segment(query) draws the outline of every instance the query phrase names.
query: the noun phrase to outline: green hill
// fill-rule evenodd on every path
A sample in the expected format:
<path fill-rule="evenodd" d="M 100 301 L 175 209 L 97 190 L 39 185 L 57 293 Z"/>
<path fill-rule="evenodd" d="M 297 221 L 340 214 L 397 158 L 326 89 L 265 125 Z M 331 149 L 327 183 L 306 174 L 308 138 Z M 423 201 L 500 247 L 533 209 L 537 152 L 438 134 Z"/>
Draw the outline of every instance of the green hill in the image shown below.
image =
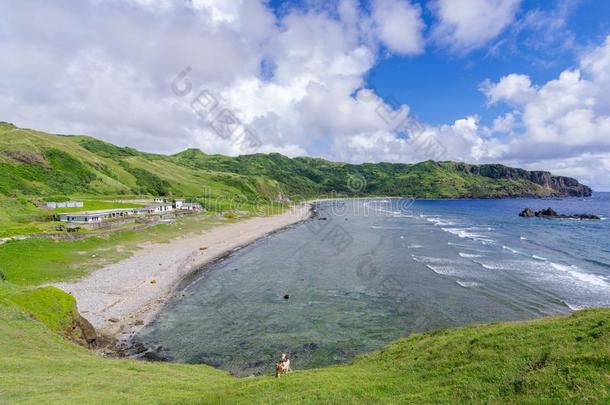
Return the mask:
<path fill-rule="evenodd" d="M 580 311 L 569 316 L 531 321 L 474 326 L 414 335 L 396 342 L 377 352 L 359 356 L 350 364 L 310 370 L 298 370 L 278 380 L 271 376 L 236 378 L 208 366 L 160 363 L 101 358 L 51 331 L 69 327 L 75 304 L 70 296 L 51 288 L 42 292 L 20 293 L 17 297 L 3 296 L 0 288 L 0 398 L 0 402 L 41 403 L 377 403 L 606 403 L 610 400 L 610 309 Z M 29 314 L 18 309 L 15 302 L 28 309 Z"/>
<path fill-rule="evenodd" d="M 121 148 L 86 136 L 61 136 L 17 128 L 9 124 L 0 124 L 0 193 L 7 196 L 104 195 L 114 196 L 143 195 L 164 196 L 174 194 L 185 196 L 207 195 L 214 198 L 227 198 L 275 197 L 279 192 L 279 184 L 273 180 L 256 176 L 245 176 L 228 172 L 216 172 L 191 168 L 173 157 L 139 152 L 130 148 Z"/>
<path fill-rule="evenodd" d="M 394 164 L 386 163 L 353 165 L 306 157 L 291 158 L 278 154 L 259 154 L 234 157 L 206 154 L 199 150 L 190 149 L 172 156 L 144 153 L 131 148 L 118 147 L 87 136 L 62 136 L 18 128 L 8 123 L 0 123 L 0 194 L 7 196 L 100 195 L 168 195 L 245 200 L 265 199 L 280 200 L 287 196 L 293 199 L 314 197 L 336 193 L 343 196 L 389 195 L 422 198 L 495 198 L 525 196 L 586 196 L 591 194 L 591 189 L 570 178 L 553 176 L 547 172 L 532 172 L 499 165 L 471 165 L 462 163 L 429 161 L 416 164 Z"/>

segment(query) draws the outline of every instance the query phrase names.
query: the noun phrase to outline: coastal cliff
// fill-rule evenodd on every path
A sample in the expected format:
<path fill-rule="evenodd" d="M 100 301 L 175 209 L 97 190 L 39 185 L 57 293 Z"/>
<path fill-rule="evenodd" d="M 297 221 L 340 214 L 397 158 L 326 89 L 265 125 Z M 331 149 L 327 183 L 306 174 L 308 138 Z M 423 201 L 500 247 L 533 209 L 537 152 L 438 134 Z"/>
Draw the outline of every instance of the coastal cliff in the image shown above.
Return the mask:
<path fill-rule="evenodd" d="M 544 171 L 529 171 L 517 168 L 513 168 L 498 164 L 493 164 L 473 165 L 461 163 L 457 163 L 456 168 L 470 174 L 483 176 L 494 179 L 520 179 L 529 181 L 542 187 L 550 191 L 553 196 L 564 196 L 587 197 L 592 195 L 592 189 L 585 185 L 579 183 L 576 179 L 562 176 L 553 176 L 550 172 Z"/>

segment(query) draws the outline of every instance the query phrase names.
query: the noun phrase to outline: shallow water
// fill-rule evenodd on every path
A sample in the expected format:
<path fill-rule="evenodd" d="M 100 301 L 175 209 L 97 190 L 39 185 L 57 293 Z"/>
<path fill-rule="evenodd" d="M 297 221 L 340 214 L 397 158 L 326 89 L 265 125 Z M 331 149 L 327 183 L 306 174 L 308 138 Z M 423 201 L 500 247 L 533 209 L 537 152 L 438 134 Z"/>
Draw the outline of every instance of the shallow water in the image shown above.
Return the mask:
<path fill-rule="evenodd" d="M 271 235 L 205 268 L 193 282 L 167 304 L 155 320 L 133 339 L 153 349 L 162 346 L 165 354 L 180 362 L 212 364 L 238 375 L 270 373 L 280 352 L 291 353 L 293 368 L 302 369 L 347 361 L 359 353 L 377 349 L 391 341 L 417 331 L 493 321 L 527 319 L 588 307 L 610 306 L 610 225 L 608 221 L 575 221 L 517 217 L 518 212 L 525 207 L 538 209 L 550 206 L 562 213 L 593 213 L 610 218 L 610 194 L 597 194 L 591 199 L 541 200 L 462 200 L 446 201 L 370 200 L 319 203 L 316 218 Z"/>

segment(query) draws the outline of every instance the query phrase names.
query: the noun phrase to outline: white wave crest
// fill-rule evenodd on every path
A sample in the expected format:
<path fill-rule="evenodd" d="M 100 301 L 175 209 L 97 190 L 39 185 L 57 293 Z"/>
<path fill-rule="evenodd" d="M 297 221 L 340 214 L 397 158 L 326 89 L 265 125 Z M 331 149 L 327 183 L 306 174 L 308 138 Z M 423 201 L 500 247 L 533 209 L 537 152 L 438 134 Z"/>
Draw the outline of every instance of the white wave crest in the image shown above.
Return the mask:
<path fill-rule="evenodd" d="M 481 287 L 481 284 L 476 282 L 460 281 L 456 281 L 457 284 L 465 288 Z"/>
<path fill-rule="evenodd" d="M 437 274 L 447 276 L 449 276 L 458 274 L 455 269 L 450 266 L 443 266 L 426 264 L 427 269 L 428 268 Z"/>
<path fill-rule="evenodd" d="M 521 254 L 521 252 L 519 252 L 519 251 L 508 246 L 503 245 L 502 248 L 516 254 Z"/>
<path fill-rule="evenodd" d="M 427 221 L 432 223 L 436 226 L 450 226 L 457 225 L 453 222 L 442 218 L 437 217 L 426 217 Z"/>
<path fill-rule="evenodd" d="M 484 235 L 470 231 L 468 228 L 442 228 L 443 231 L 448 232 L 457 236 L 464 239 L 464 238 L 482 242 L 485 243 L 492 243 L 496 241 Z"/>
<path fill-rule="evenodd" d="M 580 271 L 579 267 L 572 265 L 567 265 L 551 262 L 548 263 L 555 269 L 562 272 L 566 273 L 573 278 L 586 283 L 600 287 L 609 287 L 609 284 L 602 278 L 598 276 Z"/>
<path fill-rule="evenodd" d="M 460 252 L 459 251 L 459 256 L 463 257 L 464 258 L 479 258 L 483 257 L 483 255 L 475 254 L 471 254 Z"/>
<path fill-rule="evenodd" d="M 476 263 L 480 265 L 484 268 L 490 270 L 506 270 L 506 268 L 502 266 L 498 263 L 490 263 L 486 262 L 474 261 Z"/>

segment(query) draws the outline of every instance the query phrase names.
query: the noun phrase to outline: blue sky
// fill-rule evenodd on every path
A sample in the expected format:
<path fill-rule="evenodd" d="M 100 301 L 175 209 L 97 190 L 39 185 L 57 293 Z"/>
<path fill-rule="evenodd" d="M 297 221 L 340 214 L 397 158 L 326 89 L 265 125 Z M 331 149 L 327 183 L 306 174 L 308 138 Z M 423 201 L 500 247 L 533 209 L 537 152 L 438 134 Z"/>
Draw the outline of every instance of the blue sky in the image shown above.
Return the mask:
<path fill-rule="evenodd" d="M 0 53 L 11 56 L 0 65 L 0 120 L 55 133 L 87 134 L 118 144 L 153 152 L 174 153 L 192 146 L 207 152 L 234 155 L 258 152 L 278 152 L 291 156 L 306 155 L 351 162 L 415 162 L 430 159 L 481 163 L 494 162 L 575 177 L 601 191 L 610 189 L 610 2 L 601 0 L 331 0 L 82 0 L 0 2 Z M 217 126 L 221 111 L 230 113 L 234 124 L 227 135 Z"/>
<path fill-rule="evenodd" d="M 572 11 L 567 14 L 565 30 L 573 34 L 576 42 L 573 48 L 565 49 L 556 46 L 543 49 L 533 49 L 527 45 L 528 41 L 536 41 L 538 32 L 527 32 L 514 38 L 510 29 L 494 39 L 495 43 L 505 40 L 514 41 L 515 49 L 503 48 L 495 54 L 488 48 L 478 49 L 466 55 L 449 55 L 445 49 L 431 49 L 422 55 L 412 56 L 391 56 L 380 61 L 370 72 L 367 82 L 384 97 L 392 97 L 402 103 L 409 104 L 420 119 L 438 126 L 471 114 L 479 114 L 485 124 L 509 108 L 486 108 L 486 96 L 479 91 L 479 84 L 486 79 L 497 80 L 508 74 L 516 72 L 528 74 L 534 83 L 544 83 L 557 77 L 561 71 L 578 65 L 579 51 L 601 43 L 610 31 L 610 1 L 596 0 L 573 1 Z M 551 13 L 561 7 L 560 2 L 552 1 L 523 1 L 517 19 L 535 8 Z M 430 27 L 435 17 L 429 12 L 425 12 L 424 17 Z"/>

